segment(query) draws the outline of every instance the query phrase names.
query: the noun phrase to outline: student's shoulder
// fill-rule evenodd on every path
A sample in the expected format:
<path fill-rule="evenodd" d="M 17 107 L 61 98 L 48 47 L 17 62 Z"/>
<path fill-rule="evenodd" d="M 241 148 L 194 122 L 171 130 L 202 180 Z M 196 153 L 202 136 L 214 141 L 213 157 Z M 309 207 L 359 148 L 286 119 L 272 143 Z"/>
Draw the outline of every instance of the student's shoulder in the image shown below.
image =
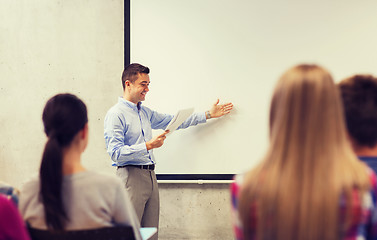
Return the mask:
<path fill-rule="evenodd" d="M 32 177 L 28 180 L 22 184 L 21 189 L 20 191 L 23 192 L 28 191 L 30 191 L 28 190 L 33 191 L 37 188 L 39 188 L 40 184 L 40 180 L 38 176 L 34 176 Z"/>
<path fill-rule="evenodd" d="M 369 168 L 371 167 L 366 166 L 366 171 L 368 175 L 370 184 L 371 184 L 372 188 L 377 189 L 377 178 L 376 174 L 373 169 Z"/>
<path fill-rule="evenodd" d="M 243 184 L 245 176 L 245 174 L 238 174 L 233 177 L 233 181 L 230 186 L 230 189 L 232 193 L 237 195 L 239 193 L 240 189 Z"/>
<path fill-rule="evenodd" d="M 34 199 L 35 199 L 39 192 L 40 188 L 40 181 L 38 176 L 34 176 L 27 181 L 21 185 L 19 197 L 19 203 L 20 209 L 22 209 L 27 205 Z"/>
<path fill-rule="evenodd" d="M 14 211 L 14 213 L 16 208 L 14 203 L 12 203 L 10 199 L 5 196 L 0 194 L 0 212 L 5 215 L 7 215 L 6 211 L 8 213 L 13 211 Z"/>
<path fill-rule="evenodd" d="M 117 177 L 109 174 L 101 173 L 89 170 L 85 172 L 86 178 L 90 179 L 91 182 L 101 184 L 120 184 L 121 182 L 121 180 Z"/>
<path fill-rule="evenodd" d="M 9 203 L 10 203 L 9 199 L 4 195 L 0 194 L 0 207 L 4 205 L 7 205 L 9 201 Z"/>
<path fill-rule="evenodd" d="M 117 192 L 124 191 L 124 187 L 120 178 L 117 177 L 109 174 L 100 173 L 92 171 L 87 171 L 86 175 L 87 175 L 85 180 L 82 184 L 89 188 L 93 191 L 99 192 L 107 196 L 113 196 L 117 194 Z"/>
<path fill-rule="evenodd" d="M 369 179 L 369 190 L 368 195 L 369 193 L 372 198 L 375 203 L 377 200 L 377 178 L 376 174 L 371 168 L 366 165 L 365 167 L 367 175 Z"/>
<path fill-rule="evenodd" d="M 241 186 L 243 184 L 245 177 L 246 173 L 241 173 L 243 174 L 238 174 L 234 175 L 233 179 L 234 181 L 233 183 L 236 185 Z"/>

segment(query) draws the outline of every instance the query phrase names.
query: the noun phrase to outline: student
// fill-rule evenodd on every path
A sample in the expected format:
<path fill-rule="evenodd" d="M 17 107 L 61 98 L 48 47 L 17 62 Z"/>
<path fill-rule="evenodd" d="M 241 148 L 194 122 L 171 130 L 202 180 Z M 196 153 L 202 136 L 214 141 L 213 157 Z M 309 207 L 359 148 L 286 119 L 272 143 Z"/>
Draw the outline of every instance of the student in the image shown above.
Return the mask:
<path fill-rule="evenodd" d="M 153 153 L 153 149 L 158 148 L 162 146 L 166 137 L 166 131 L 158 136 L 152 137 L 152 129 L 165 129 L 173 118 L 174 115 L 162 114 L 152 110 L 142 105 L 149 90 L 150 79 L 149 78 L 149 68 L 135 63 L 126 67 L 122 75 L 123 93 L 123 97 L 118 98 L 118 103 L 113 106 L 106 114 L 104 125 L 104 134 L 107 150 L 113 162 L 113 166 L 117 166 L 117 174 L 123 181 L 129 193 L 142 227 L 158 227 L 159 219 L 159 198 L 158 187 L 155 172 L 155 161 Z M 209 111 L 191 115 L 179 128 L 185 128 L 201 123 L 205 123 L 207 119 L 220 117 L 229 113 L 233 107 L 232 103 L 227 103 L 222 105 L 218 105 L 218 100 Z"/>
<path fill-rule="evenodd" d="M 0 194 L 2 194 L 6 196 L 7 198 L 12 200 L 16 205 L 17 207 L 18 203 L 19 195 L 19 190 L 8 184 L 4 182 L 0 181 Z"/>
<path fill-rule="evenodd" d="M 5 195 L 0 194 L 0 240 L 30 240 L 27 232 L 26 227 L 15 204 L 9 199 Z"/>
<path fill-rule="evenodd" d="M 127 193 L 124 189 L 120 180 L 116 177 L 102 175 L 85 169 L 81 162 L 81 156 L 88 144 L 88 123 L 87 112 L 85 104 L 75 96 L 70 94 L 58 94 L 48 101 L 43 112 L 44 129 L 48 139 L 43 153 L 39 178 L 32 180 L 24 185 L 20 194 L 19 208 L 24 219 L 31 227 L 41 229 L 48 229 L 52 231 L 90 229 L 111 226 L 117 224 L 130 225 L 134 228 L 134 232 L 137 239 L 141 239 L 138 220 Z"/>
<path fill-rule="evenodd" d="M 338 84 L 344 104 L 346 122 L 349 135 L 353 148 L 357 156 L 377 173 L 377 78 L 371 75 L 355 75 L 346 79 L 345 79 Z"/>
<path fill-rule="evenodd" d="M 277 84 L 273 96 L 270 111 L 270 143 L 267 152 L 259 165 L 243 175 L 235 176 L 235 182 L 231 185 L 232 203 L 235 235 L 237 239 L 299 239 L 312 240 L 357 239 L 376 239 L 377 217 L 376 201 L 377 195 L 376 176 L 372 171 L 358 160 L 351 148 L 347 138 L 342 109 L 342 105 L 338 91 L 331 76 L 325 69 L 316 65 L 298 65 L 284 73 Z"/>

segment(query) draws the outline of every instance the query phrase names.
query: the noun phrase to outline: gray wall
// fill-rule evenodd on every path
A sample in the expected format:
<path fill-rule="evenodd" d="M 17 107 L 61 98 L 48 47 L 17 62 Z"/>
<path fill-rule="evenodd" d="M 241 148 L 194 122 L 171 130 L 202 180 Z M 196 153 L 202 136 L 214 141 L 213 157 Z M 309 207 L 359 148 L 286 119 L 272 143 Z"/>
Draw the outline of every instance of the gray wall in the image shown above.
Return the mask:
<path fill-rule="evenodd" d="M 234 239 L 232 230 L 230 212 L 230 196 L 228 184 L 159 184 L 161 204 L 160 225 L 160 239 L 172 240 L 183 239 L 196 239 L 200 240 L 217 239 Z"/>
<path fill-rule="evenodd" d="M 123 0 L 2 0 L 0 10 L 0 134 L 0 180 L 20 188 L 24 182 L 38 173 L 40 159 L 46 138 L 43 132 L 41 115 L 45 102 L 52 96 L 60 92 L 70 92 L 76 94 L 86 102 L 89 114 L 90 138 L 88 148 L 83 155 L 83 163 L 89 169 L 113 175 L 115 170 L 110 166 L 110 160 L 105 150 L 103 135 L 103 118 L 108 108 L 114 104 L 122 93 L 120 78 L 123 67 Z M 194 184 L 160 184 L 161 210 L 160 239 L 232 239 L 229 212 L 229 196 L 227 184 L 202 185 Z"/>

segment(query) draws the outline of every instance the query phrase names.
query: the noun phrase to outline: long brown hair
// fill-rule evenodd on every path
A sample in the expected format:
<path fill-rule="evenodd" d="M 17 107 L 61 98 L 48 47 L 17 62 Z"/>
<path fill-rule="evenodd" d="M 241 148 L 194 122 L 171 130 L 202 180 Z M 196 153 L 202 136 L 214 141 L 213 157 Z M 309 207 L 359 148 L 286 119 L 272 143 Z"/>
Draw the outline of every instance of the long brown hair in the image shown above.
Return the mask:
<path fill-rule="evenodd" d="M 48 100 L 44 109 L 42 117 L 44 125 L 45 132 L 48 138 L 42 157 L 40 169 L 40 196 L 43 204 L 45 216 L 45 221 L 48 229 L 57 231 L 63 230 L 68 219 L 69 221 L 63 201 L 63 194 L 62 190 L 63 180 L 63 149 L 70 145 L 77 133 L 82 130 L 88 121 L 86 105 L 78 98 L 71 94 L 58 94 Z"/>
<path fill-rule="evenodd" d="M 250 215 L 252 202 L 256 209 L 256 239 L 340 239 L 350 219 L 351 193 L 352 189 L 356 188 L 363 192 L 368 189 L 369 185 L 365 167 L 356 157 L 352 151 L 346 135 L 342 106 L 338 91 L 329 72 L 323 68 L 316 65 L 299 65 L 290 69 L 282 75 L 275 89 L 270 110 L 270 145 L 264 158 L 260 164 L 249 172 L 241 189 L 239 210 L 246 240 L 253 234 L 247 228 L 251 223 Z M 339 224 L 339 205 L 341 194 L 345 197 L 347 209 L 345 225 Z"/>

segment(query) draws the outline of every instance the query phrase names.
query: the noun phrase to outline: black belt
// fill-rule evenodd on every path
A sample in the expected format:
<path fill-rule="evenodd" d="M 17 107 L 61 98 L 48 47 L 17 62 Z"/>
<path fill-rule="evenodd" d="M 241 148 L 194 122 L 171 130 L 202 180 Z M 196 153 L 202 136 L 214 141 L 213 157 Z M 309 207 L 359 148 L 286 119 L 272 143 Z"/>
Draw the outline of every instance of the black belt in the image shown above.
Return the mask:
<path fill-rule="evenodd" d="M 155 164 L 152 164 L 148 165 L 129 165 L 117 166 L 117 168 L 133 167 L 139 168 L 141 169 L 154 170 L 155 168 Z"/>

